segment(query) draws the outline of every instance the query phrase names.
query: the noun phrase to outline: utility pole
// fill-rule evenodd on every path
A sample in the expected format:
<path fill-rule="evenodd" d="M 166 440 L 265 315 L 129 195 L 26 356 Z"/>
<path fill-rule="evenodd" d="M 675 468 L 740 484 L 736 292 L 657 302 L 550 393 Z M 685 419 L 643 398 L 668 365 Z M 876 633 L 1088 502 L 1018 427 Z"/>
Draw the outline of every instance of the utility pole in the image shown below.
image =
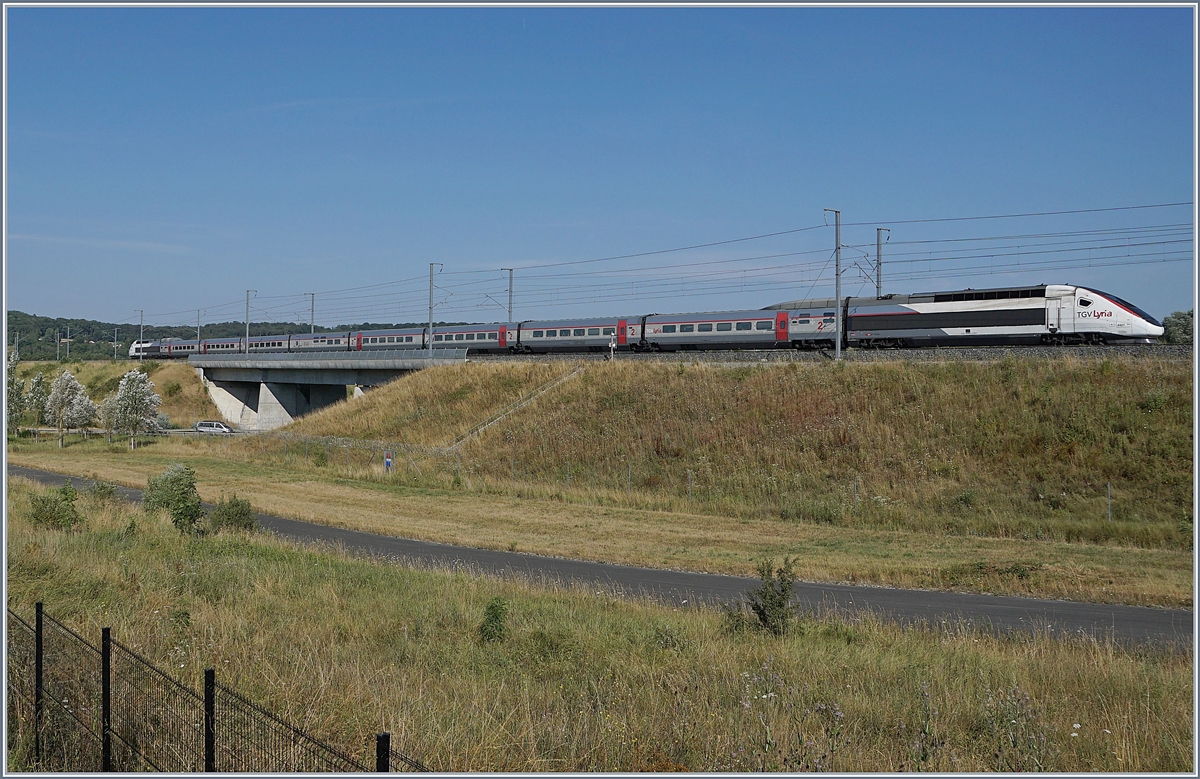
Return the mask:
<path fill-rule="evenodd" d="M 56 362 L 60 360 L 60 356 L 61 342 L 60 332 L 56 330 L 55 338 L 56 342 Z"/>
<path fill-rule="evenodd" d="M 888 232 L 890 237 L 890 230 L 886 228 L 877 228 L 877 248 L 876 271 L 876 276 L 877 298 L 882 298 L 882 259 L 881 255 L 882 241 L 881 237 L 883 232 Z"/>
<path fill-rule="evenodd" d="M 256 293 L 258 290 L 247 290 L 246 295 L 246 334 L 244 351 L 247 355 L 249 348 L 250 326 L 250 299 L 251 293 Z"/>
<path fill-rule="evenodd" d="M 66 328 L 66 357 L 69 362 L 70 342 L 70 329 L 68 325 Z"/>
<path fill-rule="evenodd" d="M 139 343 L 144 340 L 144 310 L 138 310 L 139 314 L 139 337 L 138 339 Z M 140 363 L 144 357 L 144 345 L 140 345 L 138 358 Z"/>
<path fill-rule="evenodd" d="M 434 266 L 443 267 L 442 263 L 430 263 L 429 312 L 429 324 L 427 345 L 429 352 L 429 357 L 432 358 L 433 340 L 433 311 L 434 303 L 433 299 L 434 291 Z"/>
<path fill-rule="evenodd" d="M 117 358 L 118 342 L 118 328 L 114 328 L 114 362 Z"/>
<path fill-rule="evenodd" d="M 16 332 L 14 347 L 14 352 L 16 360 L 19 360 L 19 346 L 20 332 Z"/>
<path fill-rule="evenodd" d="M 509 274 L 508 305 L 508 321 L 509 323 L 513 322 L 513 279 L 514 269 L 510 268 L 501 268 L 502 271 L 507 270 Z"/>
<path fill-rule="evenodd" d="M 840 232 L 840 210 L 830 209 L 824 209 L 825 213 L 831 211 L 835 214 L 835 339 L 835 360 L 841 360 L 841 320 L 842 316 L 841 305 L 841 268 L 840 251 L 841 247 Z"/>
<path fill-rule="evenodd" d="M 201 310 L 197 310 L 197 353 L 199 353 L 199 344 L 201 337 L 201 326 L 200 322 Z"/>
<path fill-rule="evenodd" d="M 310 312 L 310 334 L 315 334 L 315 293 L 305 293 L 311 295 Z"/>

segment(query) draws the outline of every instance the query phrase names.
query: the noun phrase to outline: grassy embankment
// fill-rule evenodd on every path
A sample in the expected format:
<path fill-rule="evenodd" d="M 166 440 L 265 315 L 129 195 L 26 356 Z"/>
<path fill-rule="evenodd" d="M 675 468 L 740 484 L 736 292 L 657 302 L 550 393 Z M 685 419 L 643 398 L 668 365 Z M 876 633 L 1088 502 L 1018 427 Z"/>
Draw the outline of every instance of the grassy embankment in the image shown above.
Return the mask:
<path fill-rule="evenodd" d="M 146 516 L 132 506 L 77 500 L 87 521 L 70 534 L 29 523 L 30 484 L 16 478 L 9 483 L 8 605 L 29 616 L 35 600 L 89 637 L 110 625 L 116 637 L 195 687 L 205 667 L 217 667 L 219 678 L 305 728 L 362 757 L 374 732 L 390 731 L 395 746 L 442 770 L 898 770 L 1191 771 L 1192 766 L 1192 656 L 1135 652 L 1089 641 L 1063 642 L 1021 635 L 1003 639 L 956 630 L 904 629 L 874 621 L 804 620 L 788 637 L 729 633 L 716 613 L 621 601 L 589 593 L 395 566 L 306 549 L 260 535 L 181 536 L 163 516 Z M 509 603 L 506 636 L 490 644 L 479 637 L 486 603 L 497 596 Z"/>
<path fill-rule="evenodd" d="M 85 388 L 90 398 L 98 404 L 106 396 L 116 391 L 122 377 L 127 371 L 141 368 L 145 370 L 163 401 L 159 411 L 167 415 L 173 425 L 186 428 L 203 419 L 220 419 L 219 414 L 195 373 L 186 363 L 148 361 L 141 363 L 134 361 L 80 361 L 62 364 L 55 362 L 18 362 L 17 376 L 27 382 L 39 372 L 44 373 L 48 385 L 64 369 L 69 370 Z M 21 424 L 32 424 L 32 416 L 27 411 Z"/>
<path fill-rule="evenodd" d="M 1068 359 L 969 364 L 783 366 L 753 369 L 597 364 L 466 444 L 461 461 L 397 458 L 397 473 L 386 478 L 368 450 L 345 452 L 310 448 L 268 440 L 163 441 L 134 453 L 98 442 L 59 449 L 22 443 L 9 448 L 13 462 L 102 477 L 137 487 L 176 459 L 194 465 L 206 500 L 235 490 L 264 511 L 331 524 L 438 541 L 664 567 L 751 574 L 758 559 L 793 554 L 802 578 L 1190 607 L 1193 597 L 1191 546 L 1191 379 L 1187 364 L 1149 360 L 1087 362 Z M 294 431 L 440 445 L 571 366 L 516 364 L 462 366 L 421 372 L 297 422 Z M 1114 485 L 1113 522 L 1106 520 L 1105 484 Z"/>

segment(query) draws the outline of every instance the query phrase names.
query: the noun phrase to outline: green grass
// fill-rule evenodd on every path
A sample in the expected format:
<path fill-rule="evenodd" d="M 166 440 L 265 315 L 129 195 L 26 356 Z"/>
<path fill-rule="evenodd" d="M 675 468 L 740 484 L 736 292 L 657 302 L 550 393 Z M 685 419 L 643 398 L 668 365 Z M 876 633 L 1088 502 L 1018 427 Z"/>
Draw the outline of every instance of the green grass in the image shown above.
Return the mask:
<path fill-rule="evenodd" d="M 33 526 L 28 520 L 32 487 L 12 478 L 8 498 L 8 594 L 10 607 L 28 616 L 36 600 L 87 637 L 110 625 L 116 637 L 197 688 L 204 667 L 216 667 L 219 679 L 349 753 L 365 757 L 373 733 L 391 731 L 395 747 L 445 771 L 793 770 L 878 771 L 919 770 L 1192 771 L 1193 657 L 1021 634 L 1001 639 L 956 628 L 902 628 L 870 619 L 805 618 L 787 637 L 727 632 L 719 613 L 623 601 L 601 594 L 436 571 L 420 571 L 290 545 L 266 536 L 230 532 L 197 538 L 178 534 L 164 515 L 146 516 L 126 505 L 78 498 L 85 522 L 72 533 Z M 508 604 L 503 638 L 484 641 L 479 632 L 496 597 Z"/>

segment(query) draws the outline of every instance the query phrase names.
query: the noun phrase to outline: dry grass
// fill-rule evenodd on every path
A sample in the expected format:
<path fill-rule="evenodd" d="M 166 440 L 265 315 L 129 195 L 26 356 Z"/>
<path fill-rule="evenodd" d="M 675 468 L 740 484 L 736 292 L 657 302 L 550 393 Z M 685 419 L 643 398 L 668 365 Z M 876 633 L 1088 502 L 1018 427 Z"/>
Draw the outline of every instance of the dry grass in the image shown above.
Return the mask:
<path fill-rule="evenodd" d="M 416 484 L 433 487 L 459 486 L 465 478 L 487 491 L 547 497 L 593 498 L 614 505 L 871 528 L 1190 549 L 1192 516 L 1191 373 L 1186 363 L 1154 359 L 1086 361 L 1070 357 L 989 363 L 792 364 L 759 368 L 591 362 L 582 373 L 467 443 L 451 459 L 418 463 Z M 295 433 L 441 445 L 529 390 L 573 367 L 562 363 L 468 365 L 423 371 L 296 423 Z M 1112 521 L 1108 521 L 1107 485 L 1113 489 Z"/>
<path fill-rule="evenodd" d="M 362 757 L 374 732 L 391 731 L 394 746 L 446 771 L 778 770 L 892 771 L 913 770 L 1193 771 L 1193 656 L 1131 652 L 1095 642 L 1067 643 L 1022 635 L 1001 639 L 959 630 L 904 629 L 870 620 L 807 619 L 787 638 L 727 633 L 718 614 L 619 601 L 609 597 L 455 574 L 412 570 L 294 547 L 263 536 L 181 537 L 164 517 L 148 517 L 125 505 L 95 506 L 80 498 L 88 522 L 71 535 L 30 526 L 26 518 L 31 487 L 17 478 L 8 483 L 8 605 L 27 616 L 35 600 L 89 637 L 112 625 L 114 636 L 198 687 L 203 668 L 309 730 Z M 478 631 L 486 603 L 497 596 L 510 603 L 507 638 L 482 644 Z"/>
<path fill-rule="evenodd" d="M 184 362 L 160 362 L 150 361 L 143 364 L 157 392 L 163 400 L 159 410 L 167 415 L 172 423 L 181 427 L 189 427 L 202 419 L 220 419 L 219 414 L 193 369 Z M 98 403 L 108 394 L 115 392 L 123 375 L 128 371 L 140 367 L 136 361 L 80 361 L 62 365 L 51 362 L 19 363 L 16 375 L 27 380 L 42 371 L 49 382 L 65 367 L 83 384 L 91 399 Z"/>
<path fill-rule="evenodd" d="M 371 532 L 463 545 L 666 568 L 752 575 L 760 559 L 794 555 L 802 579 L 1152 605 L 1191 607 L 1193 600 L 1192 558 L 1184 551 L 957 535 L 934 537 L 918 532 L 781 521 L 772 517 L 721 518 L 689 511 L 661 511 L 605 505 L 600 495 L 585 488 L 563 500 L 475 492 L 470 478 L 457 490 L 405 486 L 403 477 L 386 478 L 363 462 L 368 453 L 353 451 L 351 468 L 344 466 L 343 452 L 335 450 L 324 468 L 312 464 L 315 446 L 306 462 L 302 447 L 264 453 L 255 439 L 161 440 L 132 452 L 120 445 L 74 443 L 62 451 L 49 444 L 12 446 L 10 462 L 79 475 L 91 475 L 136 488 L 177 460 L 189 463 L 198 473 L 200 493 L 208 502 L 233 492 L 252 501 L 256 509 L 281 516 Z"/>
<path fill-rule="evenodd" d="M 309 435 L 377 439 L 426 446 L 440 446 L 567 370 L 562 364 L 539 364 L 517 362 L 510 364 L 486 363 L 441 367 L 429 372 L 424 371 L 368 392 L 361 398 L 334 406 L 299 420 L 288 428 L 292 432 Z"/>

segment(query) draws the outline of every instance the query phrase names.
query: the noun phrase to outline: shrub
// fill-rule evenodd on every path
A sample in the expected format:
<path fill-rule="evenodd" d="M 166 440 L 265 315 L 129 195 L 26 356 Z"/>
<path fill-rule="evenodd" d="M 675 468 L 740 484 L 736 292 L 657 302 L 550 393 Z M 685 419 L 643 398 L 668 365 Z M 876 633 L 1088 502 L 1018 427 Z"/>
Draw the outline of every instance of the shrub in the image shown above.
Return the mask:
<path fill-rule="evenodd" d="M 61 487 L 41 494 L 35 493 L 30 495 L 32 522 L 37 525 L 65 530 L 70 530 L 82 520 L 74 504 L 78 494 L 69 480 Z"/>
<path fill-rule="evenodd" d="M 794 561 L 789 557 L 785 557 L 780 567 L 772 574 L 772 561 L 768 560 L 761 562 L 757 568 L 762 583 L 748 594 L 750 609 L 758 619 L 760 627 L 773 635 L 780 636 L 788 632 L 795 618 L 795 614 L 791 604 L 796 576 L 794 570 Z"/>
<path fill-rule="evenodd" d="M 235 492 L 227 502 L 224 495 L 209 516 L 209 522 L 212 529 L 217 530 L 224 528 L 230 528 L 244 530 L 252 530 L 257 527 L 256 518 L 249 501 L 244 499 L 238 499 Z"/>
<path fill-rule="evenodd" d="M 98 502 L 103 502 L 113 500 L 116 495 L 116 490 L 115 485 L 107 482 L 99 481 L 95 481 L 87 490 L 88 497 Z"/>
<path fill-rule="evenodd" d="M 167 382 L 164 386 L 163 396 L 167 398 L 172 398 L 178 395 L 182 391 L 182 386 L 180 382 L 171 381 L 173 382 Z"/>
<path fill-rule="evenodd" d="M 506 635 L 506 621 L 509 607 L 506 601 L 496 596 L 485 606 L 484 618 L 479 627 L 480 638 L 484 642 L 500 642 Z"/>
<path fill-rule="evenodd" d="M 170 513 L 173 524 L 182 532 L 195 532 L 197 520 L 202 516 L 201 501 L 195 486 L 196 477 L 194 470 L 185 465 L 177 463 L 172 465 L 161 475 L 149 478 L 143 501 L 143 505 L 146 510 L 165 509 Z"/>

